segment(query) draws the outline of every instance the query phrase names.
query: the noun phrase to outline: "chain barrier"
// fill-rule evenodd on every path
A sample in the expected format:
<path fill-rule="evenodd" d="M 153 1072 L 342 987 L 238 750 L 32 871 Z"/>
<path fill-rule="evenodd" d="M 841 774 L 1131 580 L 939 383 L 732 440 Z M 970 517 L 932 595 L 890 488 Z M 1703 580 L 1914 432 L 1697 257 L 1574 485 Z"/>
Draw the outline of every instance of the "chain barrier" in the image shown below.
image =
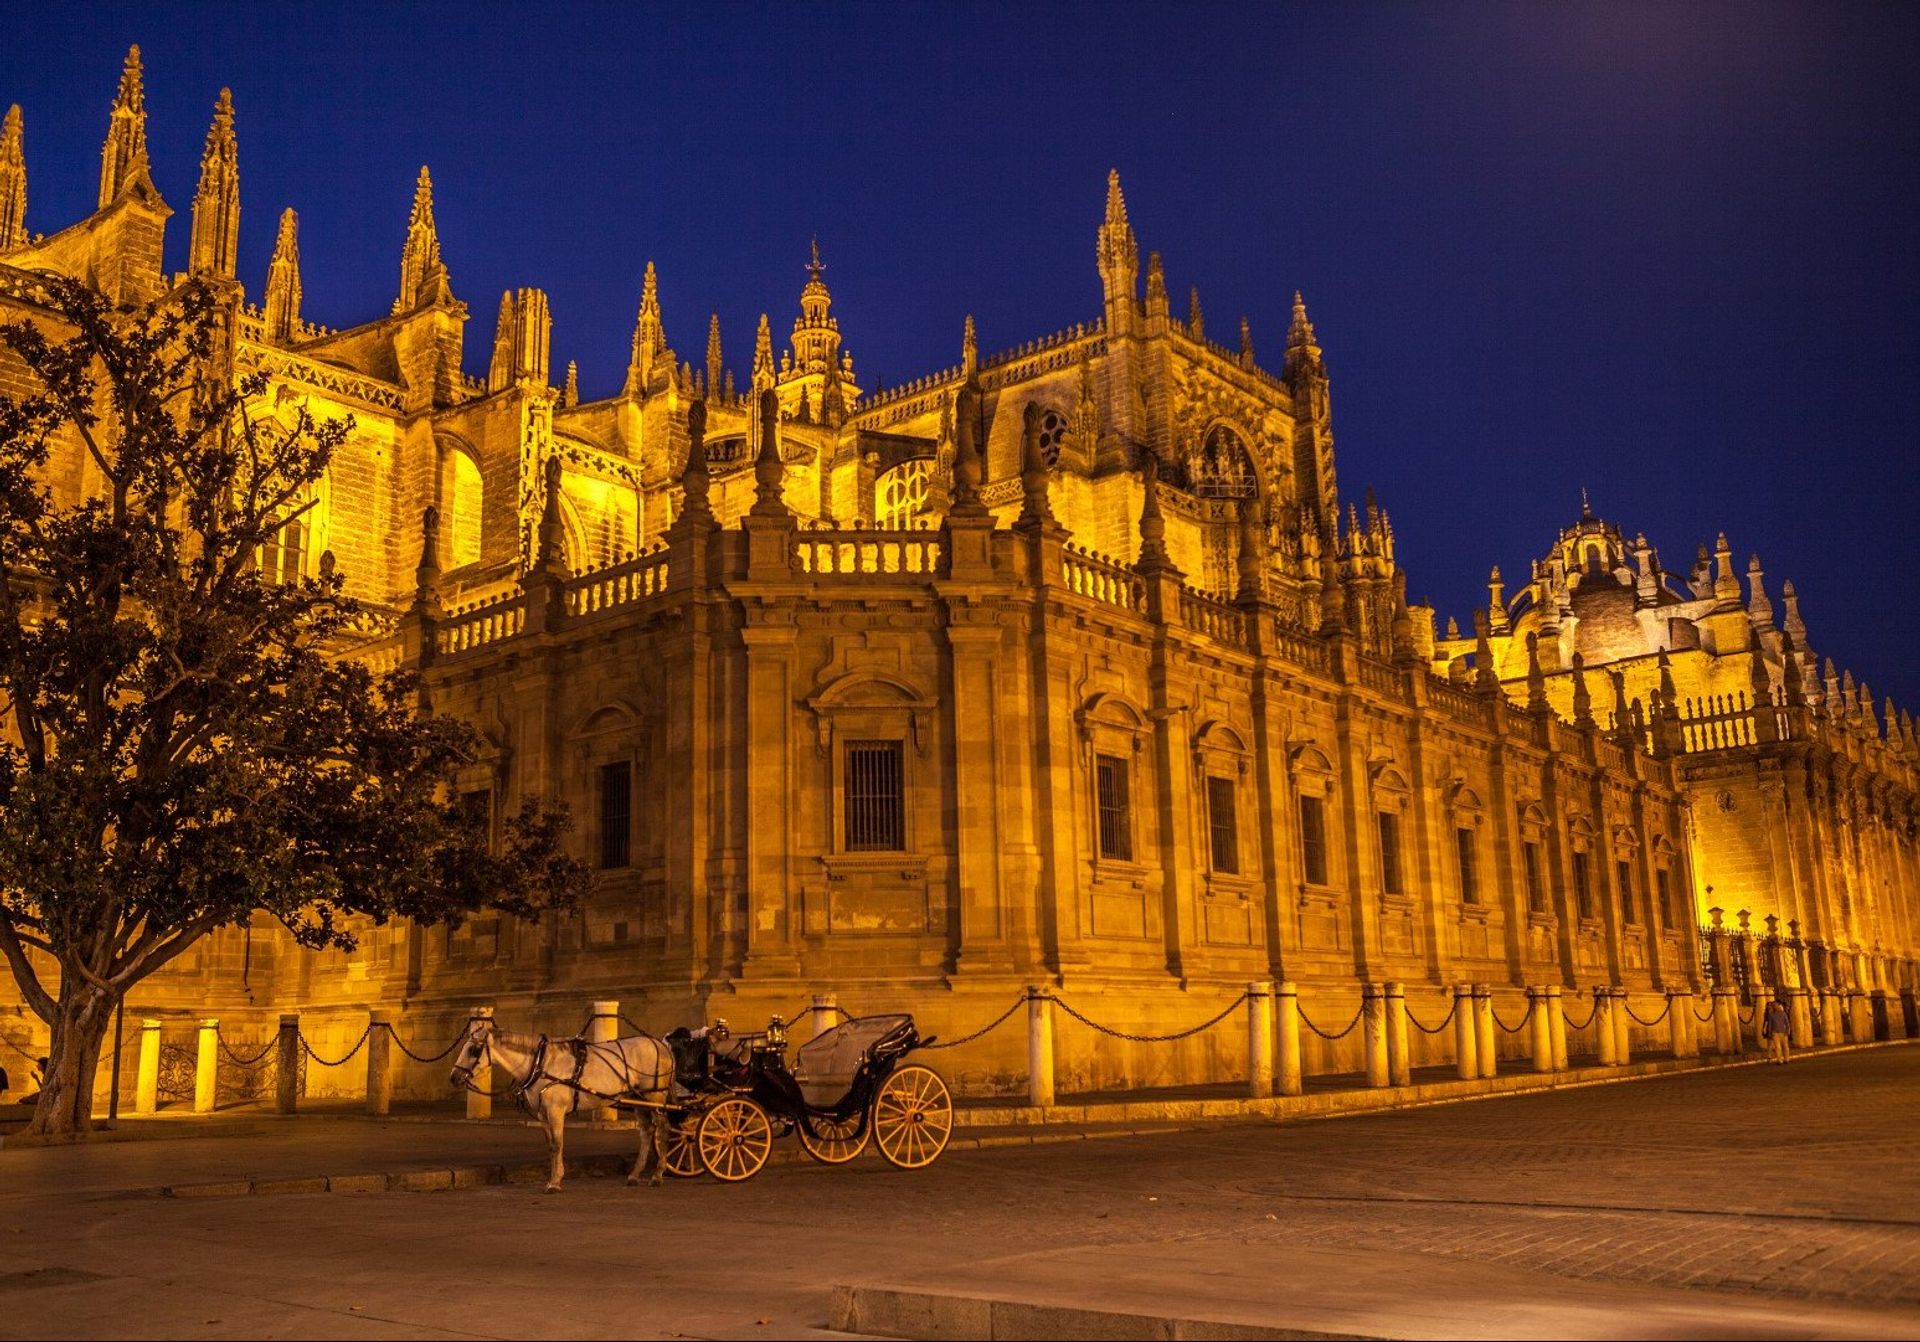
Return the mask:
<path fill-rule="evenodd" d="M 1405 1014 L 1409 1022 L 1418 1030 L 1429 1035 L 1437 1035 L 1443 1032 L 1452 1021 L 1457 1013 L 1460 999 L 1455 994 L 1446 1015 L 1436 1026 L 1430 1027 L 1423 1024 L 1413 1012 L 1409 1003 L 1405 1008 Z"/>
<path fill-rule="evenodd" d="M 260 1064 L 273 1052 L 277 1045 L 277 1037 L 269 1040 L 263 1048 L 250 1058 L 242 1058 L 227 1041 L 224 1032 L 216 1030 L 216 1039 L 221 1051 L 233 1065 L 244 1070 L 250 1069 Z"/>
<path fill-rule="evenodd" d="M 1586 1020 L 1576 1024 L 1570 1014 L 1566 1013 L 1563 1006 L 1563 1016 L 1565 1016 L 1567 1028 L 1578 1031 L 1592 1024 L 1598 1013 L 1599 1000 L 1597 996 Z"/>
<path fill-rule="evenodd" d="M 1302 1008 L 1298 1012 L 1299 1018 L 1312 1033 L 1329 1042 L 1337 1041 L 1347 1036 L 1358 1026 L 1365 1013 L 1365 1004 L 1364 999 L 1348 1026 L 1335 1033 L 1330 1033 L 1316 1026 Z"/>
<path fill-rule="evenodd" d="M 41 1061 L 39 1057 L 24 1050 L 7 1038 L 0 1036 L 0 1043 L 4 1043 L 8 1048 L 22 1059 L 36 1065 Z"/>
<path fill-rule="evenodd" d="M 1526 1027 L 1533 1016 L 1538 1004 L 1536 999 L 1529 997 L 1527 1004 L 1527 1008 L 1518 1022 L 1510 1027 L 1502 1021 L 1497 1010 L 1489 1009 L 1494 1023 L 1502 1032 L 1509 1034 L 1516 1034 Z"/>
<path fill-rule="evenodd" d="M 1758 1009 L 1757 1004 L 1743 1013 L 1737 1012 L 1737 1016 L 1741 1023 L 1746 1024 L 1751 1024 L 1755 1018 Z"/>
<path fill-rule="evenodd" d="M 398 1035 L 389 1023 L 386 1027 L 391 1042 L 407 1057 L 417 1063 L 430 1065 L 442 1061 L 452 1054 L 469 1036 L 471 1026 L 459 1033 L 446 1048 L 439 1053 L 430 1057 L 415 1053 Z"/>
<path fill-rule="evenodd" d="M 312 1062 L 320 1066 L 329 1068 L 342 1066 L 351 1061 L 367 1043 L 372 1031 L 372 1024 L 370 1023 L 347 1054 L 335 1061 L 329 1061 L 316 1052 L 308 1041 L 303 1030 L 296 1035 L 301 1048 Z"/>
<path fill-rule="evenodd" d="M 1003 1024 L 1031 999 L 1024 994 L 1014 1000 L 1011 1006 L 991 1023 L 983 1028 L 972 1033 L 952 1040 L 936 1042 L 924 1046 L 925 1049 L 934 1050 L 956 1047 L 976 1040 L 993 1031 Z"/>
<path fill-rule="evenodd" d="M 1709 1022 L 1714 1018 L 1715 1010 L 1711 998 L 1709 998 L 1706 1012 L 1694 1012 L 1696 1020 L 1701 1023 L 1705 1023 Z"/>
<path fill-rule="evenodd" d="M 1665 1005 L 1659 1014 L 1649 1020 L 1641 1017 L 1633 1010 L 1629 1000 L 1622 998 L 1622 1006 L 1629 1018 L 1644 1027 L 1651 1028 L 1666 1019 L 1672 1010 L 1672 999 L 1668 998 Z"/>
<path fill-rule="evenodd" d="M 1186 1030 L 1162 1035 L 1137 1035 L 1105 1027 L 1083 1015 L 1059 997 L 1048 995 L 1067 1015 L 1099 1033 L 1131 1042 L 1146 1043 L 1172 1042 L 1199 1034 L 1224 1020 L 1246 1001 L 1249 995 L 1244 991 L 1219 1013 L 1201 1024 Z"/>

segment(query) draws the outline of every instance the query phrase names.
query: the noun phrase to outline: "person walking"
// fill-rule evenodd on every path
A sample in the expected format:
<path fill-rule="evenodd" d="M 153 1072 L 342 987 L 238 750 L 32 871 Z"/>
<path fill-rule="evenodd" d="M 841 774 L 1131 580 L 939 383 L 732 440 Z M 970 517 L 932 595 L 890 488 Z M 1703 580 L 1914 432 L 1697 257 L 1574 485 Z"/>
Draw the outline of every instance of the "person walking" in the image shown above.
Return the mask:
<path fill-rule="evenodd" d="M 1764 1014 L 1762 1032 L 1769 1046 L 1771 1063 L 1784 1064 L 1788 1061 L 1790 1048 L 1790 1017 L 1784 1001 L 1777 997 L 1768 1002 Z"/>

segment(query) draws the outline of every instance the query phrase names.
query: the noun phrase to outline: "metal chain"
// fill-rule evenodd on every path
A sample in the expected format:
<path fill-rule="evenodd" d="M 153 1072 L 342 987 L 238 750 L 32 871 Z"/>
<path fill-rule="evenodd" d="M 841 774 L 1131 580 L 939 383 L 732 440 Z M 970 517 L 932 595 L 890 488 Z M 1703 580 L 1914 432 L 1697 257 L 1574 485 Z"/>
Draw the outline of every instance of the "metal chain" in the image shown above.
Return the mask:
<path fill-rule="evenodd" d="M 1660 1013 L 1650 1020 L 1643 1018 L 1634 1012 L 1630 1004 L 1626 999 L 1622 999 L 1622 1006 L 1629 1018 L 1645 1027 L 1651 1028 L 1667 1018 L 1672 1008 L 1672 998 L 1667 998 L 1665 1006 Z"/>
<path fill-rule="evenodd" d="M 1490 1009 L 1490 1013 L 1495 1024 L 1502 1031 L 1509 1034 L 1517 1034 L 1525 1027 L 1533 1016 L 1537 1006 L 1537 1000 L 1530 997 L 1525 1013 L 1515 1025 L 1509 1027 L 1501 1019 L 1497 1010 Z"/>
<path fill-rule="evenodd" d="M 277 1046 L 277 1038 L 271 1040 L 256 1054 L 251 1058 L 241 1058 L 227 1042 L 223 1032 L 216 1031 L 216 1038 L 221 1050 L 234 1065 L 243 1069 L 249 1069 L 261 1063 Z"/>
<path fill-rule="evenodd" d="M 1321 1029 L 1314 1024 L 1303 1009 L 1298 1009 L 1299 1018 L 1312 1033 L 1329 1042 L 1338 1041 L 1352 1032 L 1359 1024 L 1365 1013 L 1365 1001 L 1357 1008 L 1355 1016 L 1348 1026 L 1336 1033 L 1330 1033 Z"/>
<path fill-rule="evenodd" d="M 1570 1014 L 1566 1013 L 1563 1006 L 1563 1016 L 1565 1016 L 1567 1027 L 1574 1030 L 1581 1030 L 1592 1024 L 1597 1015 L 1599 1002 L 1596 998 L 1586 1020 L 1576 1024 Z"/>
<path fill-rule="evenodd" d="M 1751 1024 L 1758 1009 L 1757 1005 L 1742 1013 L 1736 1012 L 1738 1019 L 1744 1024 Z"/>
<path fill-rule="evenodd" d="M 28 1052 L 4 1037 L 0 1035 L 0 1043 L 4 1043 L 12 1051 L 24 1060 L 37 1065 L 40 1061 L 39 1057 Z"/>
<path fill-rule="evenodd" d="M 1707 1023 L 1713 1019 L 1715 1011 L 1710 998 L 1708 1008 L 1704 1013 L 1697 1012 L 1693 1013 L 1700 1023 Z"/>
<path fill-rule="evenodd" d="M 342 1066 L 353 1059 L 366 1044 L 371 1034 L 372 1024 L 370 1023 L 348 1053 L 336 1061 L 329 1061 L 317 1053 L 308 1042 L 303 1031 L 296 1034 L 301 1047 L 311 1061 L 323 1067 L 335 1067 Z"/>
<path fill-rule="evenodd" d="M 1458 1009 L 1459 997 L 1455 995 L 1446 1015 L 1436 1026 L 1430 1027 L 1423 1025 L 1408 1005 L 1405 1010 L 1408 1021 L 1417 1029 L 1428 1035 L 1437 1035 L 1444 1031 L 1452 1021 Z"/>
<path fill-rule="evenodd" d="M 428 1065 L 442 1061 L 449 1056 L 468 1038 L 471 1031 L 471 1025 L 456 1036 L 446 1048 L 436 1055 L 429 1057 L 415 1053 L 398 1035 L 390 1024 L 385 1027 L 393 1044 L 404 1054 L 415 1062 Z"/>
<path fill-rule="evenodd" d="M 1248 994 L 1244 991 L 1219 1013 L 1201 1024 L 1186 1030 L 1163 1035 L 1135 1035 L 1103 1026 L 1083 1015 L 1059 997 L 1048 995 L 1066 1014 L 1099 1033 L 1133 1042 L 1147 1043 L 1170 1042 L 1196 1035 L 1218 1024 L 1247 1000 Z"/>
<path fill-rule="evenodd" d="M 956 1039 L 924 1045 L 924 1049 L 935 1050 L 956 1047 L 976 1040 L 996 1029 L 1010 1018 L 1025 1004 L 1031 999 L 1024 994 L 1016 999 L 1009 1008 L 988 1025 L 981 1029 Z"/>

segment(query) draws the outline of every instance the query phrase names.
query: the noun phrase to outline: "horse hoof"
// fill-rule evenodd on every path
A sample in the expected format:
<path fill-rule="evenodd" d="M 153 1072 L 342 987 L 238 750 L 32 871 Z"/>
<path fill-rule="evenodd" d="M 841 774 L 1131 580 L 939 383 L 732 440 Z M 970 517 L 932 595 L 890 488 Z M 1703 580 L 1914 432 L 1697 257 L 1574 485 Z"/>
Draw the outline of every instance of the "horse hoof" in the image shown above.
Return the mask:
<path fill-rule="evenodd" d="M 559 1184 L 547 1184 L 544 1191 L 549 1194 L 558 1194 L 561 1190 Z"/>
<path fill-rule="evenodd" d="M 662 1174 L 656 1173 L 648 1181 L 649 1187 L 656 1187 L 660 1186 L 665 1182 Z"/>
<path fill-rule="evenodd" d="M 641 1181 L 637 1175 L 626 1178 L 626 1183 L 627 1187 L 637 1187 Z"/>

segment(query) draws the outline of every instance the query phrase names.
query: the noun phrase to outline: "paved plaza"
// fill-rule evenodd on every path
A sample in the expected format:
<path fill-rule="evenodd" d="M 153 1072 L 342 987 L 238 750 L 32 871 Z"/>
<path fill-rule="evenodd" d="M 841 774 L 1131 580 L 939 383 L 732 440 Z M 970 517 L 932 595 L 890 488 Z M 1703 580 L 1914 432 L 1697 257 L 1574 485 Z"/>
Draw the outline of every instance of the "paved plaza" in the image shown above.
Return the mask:
<path fill-rule="evenodd" d="M 1198 1318 L 1263 1319 L 1271 1325 L 1373 1336 L 1901 1336 L 1920 1331 L 1920 1047 L 1896 1046 L 1752 1067 L 1326 1121 L 953 1151 L 929 1171 L 902 1175 L 869 1156 L 842 1170 L 787 1163 L 733 1188 L 702 1182 L 632 1190 L 612 1178 L 579 1178 L 557 1197 L 517 1182 L 445 1192 L 164 1198 L 140 1191 L 180 1178 L 288 1178 L 537 1156 L 537 1136 L 514 1128 L 300 1119 L 247 1128 L 256 1135 L 0 1152 L 0 1336 L 305 1337 L 798 1336 L 826 1328 L 834 1285 L 868 1283 Z M 627 1147 L 625 1134 L 586 1131 L 574 1139 L 581 1154 Z"/>

